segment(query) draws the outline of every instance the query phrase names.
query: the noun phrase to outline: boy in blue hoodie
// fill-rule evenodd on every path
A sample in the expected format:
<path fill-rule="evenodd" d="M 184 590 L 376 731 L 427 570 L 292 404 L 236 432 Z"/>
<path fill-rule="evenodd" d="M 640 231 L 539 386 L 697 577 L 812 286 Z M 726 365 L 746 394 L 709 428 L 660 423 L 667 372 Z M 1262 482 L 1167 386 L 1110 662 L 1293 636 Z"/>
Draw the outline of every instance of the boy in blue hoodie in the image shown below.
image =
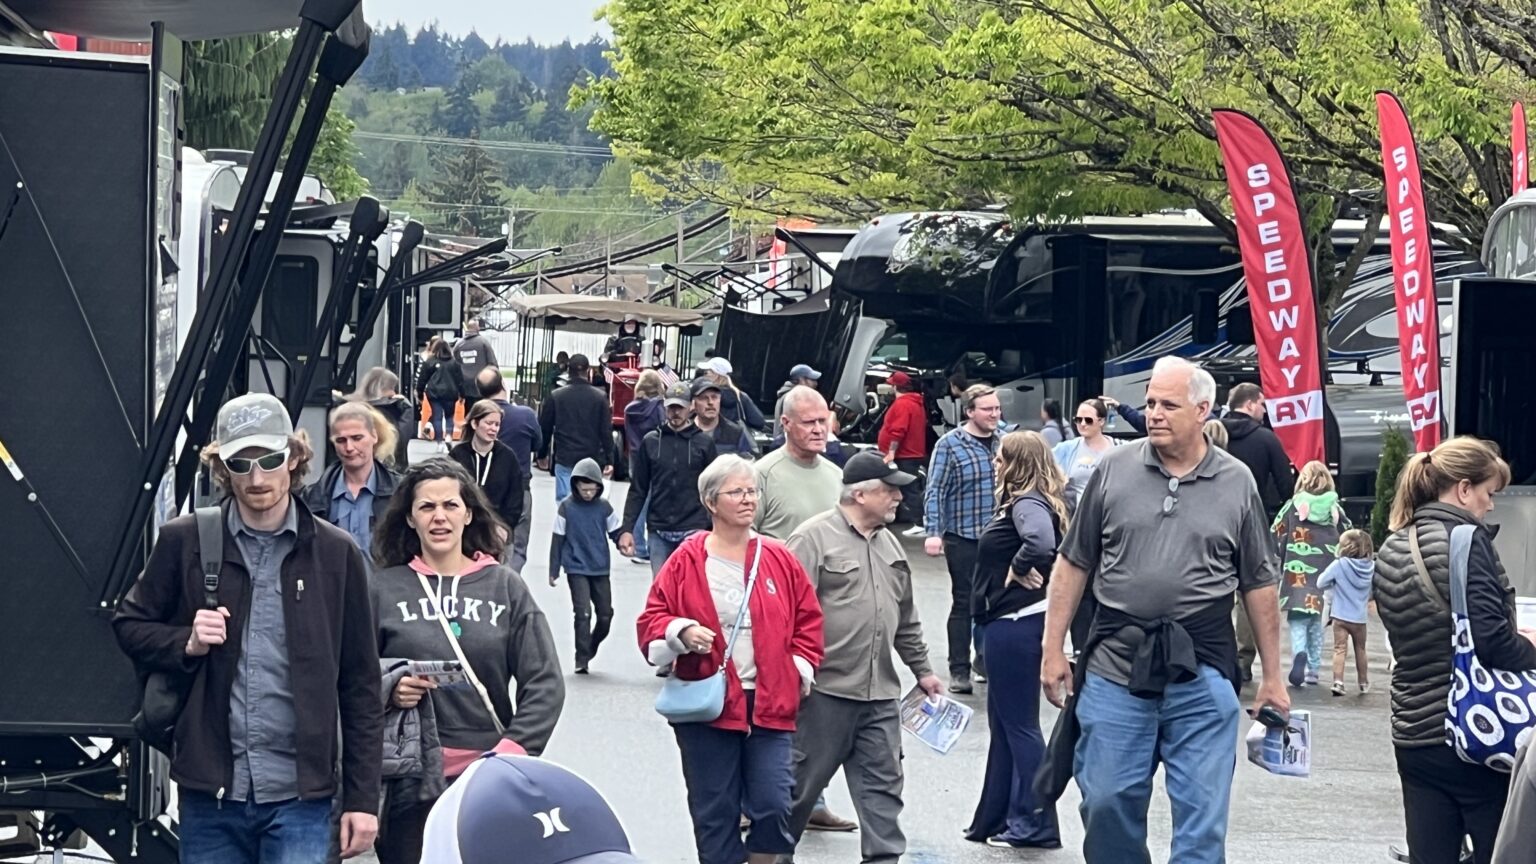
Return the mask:
<path fill-rule="evenodd" d="M 1339 697 L 1345 694 L 1344 670 L 1349 644 L 1353 640 L 1358 684 L 1361 694 L 1368 693 L 1370 689 L 1366 648 L 1367 605 L 1369 601 L 1374 574 L 1373 545 L 1370 535 L 1360 529 L 1350 529 L 1340 536 L 1338 558 L 1323 571 L 1318 584 L 1321 589 L 1333 588 L 1331 616 L 1334 634 L 1333 677 L 1332 694 Z"/>
<path fill-rule="evenodd" d="M 557 505 L 550 550 L 549 585 L 557 585 L 562 568 L 568 576 L 573 606 L 576 655 L 576 673 L 584 675 L 600 644 L 609 633 L 613 614 L 608 540 L 617 540 L 621 528 L 620 516 L 603 496 L 605 483 L 601 470 L 593 458 L 584 458 L 573 467 L 571 494 Z"/>

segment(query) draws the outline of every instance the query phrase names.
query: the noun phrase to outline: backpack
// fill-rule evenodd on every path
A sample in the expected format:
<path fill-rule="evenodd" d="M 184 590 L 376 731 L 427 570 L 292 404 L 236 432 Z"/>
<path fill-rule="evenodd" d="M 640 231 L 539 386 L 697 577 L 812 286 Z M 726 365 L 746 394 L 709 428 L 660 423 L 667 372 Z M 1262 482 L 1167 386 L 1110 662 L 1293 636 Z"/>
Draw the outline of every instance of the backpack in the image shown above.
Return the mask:
<path fill-rule="evenodd" d="M 455 400 L 460 396 L 461 383 L 446 363 L 440 361 L 428 379 L 426 390 L 429 397 L 441 401 Z"/>

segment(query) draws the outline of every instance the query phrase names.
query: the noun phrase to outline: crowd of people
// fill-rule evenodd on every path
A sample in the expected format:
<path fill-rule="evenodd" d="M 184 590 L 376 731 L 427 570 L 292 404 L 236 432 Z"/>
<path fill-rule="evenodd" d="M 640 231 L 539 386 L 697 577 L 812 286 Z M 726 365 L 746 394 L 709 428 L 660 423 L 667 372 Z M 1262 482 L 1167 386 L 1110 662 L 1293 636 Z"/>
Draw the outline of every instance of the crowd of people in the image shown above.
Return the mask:
<path fill-rule="evenodd" d="M 180 793 L 183 860 L 335 860 L 374 847 L 382 864 L 432 860 L 432 824 L 460 811 L 469 780 L 542 754 L 565 706 L 564 672 L 545 616 L 525 583 L 535 468 L 556 478 L 546 578 L 570 588 L 575 674 L 585 675 L 623 614 L 613 606 L 611 549 L 649 566 L 653 580 L 635 629 L 639 650 L 668 688 L 718 688 L 713 716 L 672 724 L 700 864 L 788 864 L 806 830 L 858 831 L 863 862 L 897 862 L 905 853 L 900 698 L 915 686 L 930 698 L 986 690 L 988 753 L 967 839 L 999 848 L 1060 848 L 1057 802 L 1070 781 L 1078 784 L 1088 862 L 1147 861 L 1147 813 L 1159 765 L 1174 811 L 1170 861 L 1223 861 L 1244 685 L 1260 661 L 1250 712 L 1287 716 L 1292 688 L 1322 685 L 1324 627 L 1334 627 L 1331 693 L 1340 697 L 1352 645 L 1358 693 L 1370 691 L 1364 636 L 1374 601 L 1394 651 L 1392 734 L 1415 862 L 1456 862 L 1469 836 L 1477 862 L 1514 862 L 1531 849 L 1516 808 L 1536 808 L 1536 764 L 1510 746 L 1503 759 L 1475 763 L 1447 742 L 1447 702 L 1460 684 L 1455 631 L 1487 670 L 1536 670 L 1536 633 L 1518 630 L 1508 581 L 1482 521 L 1510 473 L 1489 443 L 1458 437 L 1412 459 L 1401 477 L 1389 536 L 1380 550 L 1346 518 L 1326 465 L 1310 462 L 1293 475 L 1265 418 L 1262 390 L 1238 384 L 1219 412 L 1212 376 L 1184 359 L 1164 358 L 1153 367 L 1144 411 L 1104 397 L 1042 408 L 1038 433 L 1005 423 L 1000 395 L 988 385 L 951 380 L 959 424 L 935 440 L 922 386 L 897 371 L 875 449 L 831 458 L 835 422 L 812 366 L 794 366 L 768 418 L 734 385 L 729 360 L 710 356 L 691 382 L 644 370 L 625 418 L 630 484 L 622 509 L 607 500 L 615 455 L 610 405 L 585 356 L 568 357 L 563 384 L 534 410 L 510 400 L 492 350 L 475 328 L 456 345 L 431 345 L 413 394 L 432 409 L 434 441 L 447 442 L 461 400 L 466 429 L 450 451 L 409 465 L 401 441 L 416 430 L 411 400 L 387 370 L 373 370 L 327 416 L 333 462 L 305 487 L 315 452 L 275 397 L 252 393 L 224 404 L 204 462 L 228 495 L 217 513 L 218 541 L 194 515 L 170 521 L 113 621 L 122 647 L 140 667 L 189 677 L 171 761 Z M 901 524 L 948 571 L 947 678 L 933 669 Z M 842 768 L 857 821 L 830 812 L 823 791 Z M 1112 412 L 1146 436 L 1130 442 L 1105 433 Z M 1039 719 L 1041 695 L 1062 710 L 1048 741 Z M 211 572 L 207 544 L 224 551 Z"/>

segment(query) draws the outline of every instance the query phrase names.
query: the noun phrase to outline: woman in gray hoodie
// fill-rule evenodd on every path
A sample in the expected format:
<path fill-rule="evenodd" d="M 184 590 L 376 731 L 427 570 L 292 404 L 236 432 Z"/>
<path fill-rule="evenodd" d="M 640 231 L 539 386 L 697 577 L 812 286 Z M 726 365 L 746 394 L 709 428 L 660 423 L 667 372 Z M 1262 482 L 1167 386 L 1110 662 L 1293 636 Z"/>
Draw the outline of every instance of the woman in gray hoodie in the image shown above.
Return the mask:
<path fill-rule="evenodd" d="M 371 587 L 381 658 L 445 662 L 467 660 L 469 680 L 440 687 L 425 677 L 399 676 L 389 697 L 392 708 L 409 709 L 430 698 L 441 745 L 445 777 L 450 781 L 487 750 L 541 754 L 563 709 L 564 684 L 547 620 L 516 571 L 499 563 L 507 531 L 474 480 L 455 462 L 438 457 L 411 467 L 401 480 L 383 520 L 377 525 L 373 546 L 378 565 Z M 383 820 L 377 853 L 382 864 L 420 861 L 423 826 L 433 801 L 392 794 Z"/>

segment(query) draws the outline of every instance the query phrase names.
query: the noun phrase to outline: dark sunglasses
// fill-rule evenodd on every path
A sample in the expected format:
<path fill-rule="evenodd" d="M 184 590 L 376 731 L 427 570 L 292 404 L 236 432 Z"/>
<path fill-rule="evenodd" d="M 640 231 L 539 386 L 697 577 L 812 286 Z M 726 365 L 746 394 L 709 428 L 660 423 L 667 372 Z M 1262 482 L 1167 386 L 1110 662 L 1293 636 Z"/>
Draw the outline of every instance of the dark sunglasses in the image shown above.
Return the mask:
<path fill-rule="evenodd" d="M 274 472 L 283 467 L 289 459 L 290 453 L 287 448 L 257 457 L 232 457 L 224 461 L 225 465 L 231 474 L 240 475 L 249 475 L 254 468 L 258 467 L 264 472 Z"/>
<path fill-rule="evenodd" d="M 1074 417 L 1073 420 L 1074 424 L 1079 425 L 1091 424 L 1098 421 L 1099 418 L 1095 417 Z"/>

